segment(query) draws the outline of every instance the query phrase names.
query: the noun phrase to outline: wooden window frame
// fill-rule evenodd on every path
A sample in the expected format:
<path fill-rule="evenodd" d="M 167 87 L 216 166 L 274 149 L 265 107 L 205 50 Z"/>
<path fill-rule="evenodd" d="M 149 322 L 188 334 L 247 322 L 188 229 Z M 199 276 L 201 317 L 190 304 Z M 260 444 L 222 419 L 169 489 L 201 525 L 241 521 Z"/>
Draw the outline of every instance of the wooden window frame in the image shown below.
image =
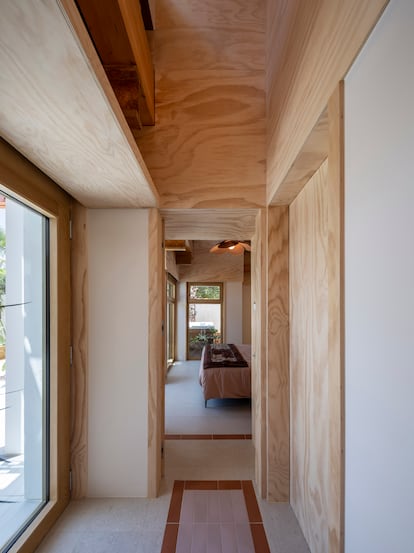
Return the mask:
<path fill-rule="evenodd" d="M 6 142 L 0 138 L 0 184 L 9 195 L 44 215 L 49 219 L 50 238 L 50 437 L 49 501 L 9 550 L 9 553 L 29 553 L 33 552 L 64 510 L 70 500 L 70 444 L 71 404 L 70 389 L 71 303 L 70 268 L 70 225 L 71 197 L 48 177 L 33 165 Z"/>
<path fill-rule="evenodd" d="M 224 286 L 223 282 L 200 282 L 187 282 L 186 297 L 186 356 L 187 360 L 197 360 L 190 357 L 189 354 L 189 303 L 204 304 L 220 304 L 221 306 L 220 318 L 221 332 L 221 339 L 223 343 L 225 342 L 224 321 L 224 309 L 225 305 L 224 298 Z M 220 287 L 220 300 L 210 299 L 198 299 L 190 298 L 190 286 L 216 286 Z"/>
<path fill-rule="evenodd" d="M 173 346 L 174 358 L 171 362 L 171 359 L 168 359 L 169 347 L 169 343 L 166 344 L 167 369 L 168 371 L 169 366 L 174 362 L 176 354 L 176 345 L 177 313 L 177 289 L 178 281 L 169 273 L 167 273 L 167 279 L 166 277 L 167 285 L 167 289 L 166 294 L 167 304 L 170 303 L 174 304 L 174 310 L 173 333 Z M 175 290 L 174 299 L 168 295 L 168 283 L 174 284 Z M 166 315 L 166 324 L 168 324 L 167 317 L 168 312 Z"/>

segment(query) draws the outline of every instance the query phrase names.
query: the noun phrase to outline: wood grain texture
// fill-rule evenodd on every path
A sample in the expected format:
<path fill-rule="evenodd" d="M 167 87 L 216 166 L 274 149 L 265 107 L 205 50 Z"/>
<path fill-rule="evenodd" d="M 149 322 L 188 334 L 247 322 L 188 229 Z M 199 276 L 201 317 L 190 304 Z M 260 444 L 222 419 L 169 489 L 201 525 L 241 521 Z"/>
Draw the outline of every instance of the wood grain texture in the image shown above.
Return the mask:
<path fill-rule="evenodd" d="M 154 208 L 149 210 L 149 250 L 149 262 L 148 267 L 149 283 L 148 300 L 149 310 L 148 333 L 148 455 L 148 497 L 157 497 L 162 474 L 162 462 L 161 453 L 164 430 L 164 375 L 165 343 L 163 328 L 165 317 L 166 293 L 163 241 L 163 229 L 162 220 L 158 210 Z"/>
<path fill-rule="evenodd" d="M 169 273 L 177 280 L 179 278 L 177 265 L 175 259 L 175 252 L 171 251 L 166 251 L 165 254 L 165 270 Z"/>
<path fill-rule="evenodd" d="M 5 139 L 12 144 L 81 203 L 90 207 L 139 207 L 156 205 L 157 195 L 147 170 L 74 3 L 73 0 L 46 0 L 40 3 L 33 0 L 12 1 L 4 0 L 1 7 L 0 30 L 0 64 L 2 69 L 0 80 L 0 130 Z"/>
<path fill-rule="evenodd" d="M 142 17 L 140 3 L 135 0 L 117 0 L 122 16 L 123 21 L 137 68 L 139 76 L 140 83 L 143 93 L 147 110 L 150 116 L 150 122 L 154 124 L 155 118 L 154 72 L 151 54 Z"/>
<path fill-rule="evenodd" d="M 325 109 L 311 132 L 285 178 L 276 191 L 274 197 L 269 199 L 270 205 L 289 205 L 297 196 L 309 180 L 319 168 L 328 156 L 329 133 L 328 132 L 328 115 Z"/>
<path fill-rule="evenodd" d="M 200 0 L 187 0 L 183 2 L 167 0 L 156 0 L 157 7 L 155 20 L 157 29 L 182 28 L 192 28 L 196 27 L 207 28 L 214 28 L 231 30 L 235 28 L 245 30 L 256 30 L 263 25 L 264 17 L 263 4 L 257 1 L 249 2 L 242 2 L 239 0 L 226 0 L 225 7 L 222 2 L 200 2 Z"/>
<path fill-rule="evenodd" d="M 266 421 L 267 403 L 267 378 L 266 371 L 267 355 L 266 332 L 266 282 L 267 226 L 267 214 L 265 208 L 257 213 L 256 232 L 252 241 L 252 259 L 251 292 L 252 309 L 251 313 L 252 319 L 252 431 L 255 450 L 255 479 L 257 488 L 262 498 L 266 498 L 267 494 L 267 426 Z"/>
<path fill-rule="evenodd" d="M 268 208 L 267 225 L 268 256 L 267 261 L 267 458 L 267 499 L 271 501 L 284 502 L 289 501 L 290 472 L 290 418 L 289 343 L 290 339 L 289 332 L 289 207 L 272 207 Z"/>
<path fill-rule="evenodd" d="M 69 502 L 70 436 L 70 380 L 69 349 L 71 337 L 70 321 L 71 303 L 69 221 L 71 198 L 46 176 L 0 138 L 0 183 L 13 196 L 32 206 L 50 218 L 50 410 L 50 502 L 40 515 L 33 521 L 14 547 L 16 551 L 27 553 L 34 551 L 41 540 L 50 529 Z"/>
<path fill-rule="evenodd" d="M 174 0 L 157 4 L 156 23 L 153 40 L 154 64 L 156 68 L 156 127 L 144 129 L 134 136 L 160 193 L 162 207 L 175 208 L 210 207 L 239 208 L 263 206 L 265 201 L 265 137 L 264 56 L 264 6 L 260 0 L 254 0 L 246 9 L 243 2 L 230 2 L 230 9 L 224 9 L 221 0 L 193 0 L 189 3 L 185 0 Z"/>
<path fill-rule="evenodd" d="M 132 68 L 129 81 L 131 85 L 129 102 L 139 109 L 138 119 L 145 124 L 154 124 L 155 117 L 154 110 L 154 71 L 148 42 L 139 3 L 132 0 L 125 1 L 111 0 L 77 0 L 77 5 L 81 13 L 103 65 L 123 111 L 127 115 L 125 100 L 125 80 L 116 76 L 117 71 L 121 71 L 127 67 Z M 140 47 L 137 56 L 137 43 Z"/>
<path fill-rule="evenodd" d="M 210 282 L 243 281 L 244 270 L 243 261 L 243 255 L 236 256 L 229 254 L 223 254 L 219 255 L 210 253 L 209 250 L 215 243 L 214 241 L 193 241 L 192 260 L 191 265 L 178 265 L 179 280 L 186 282 Z"/>
<path fill-rule="evenodd" d="M 165 223 L 165 239 L 213 240 L 220 241 L 225 239 L 248 240 L 255 234 L 257 209 L 199 209 L 195 210 L 187 209 L 162 209 L 161 214 Z"/>
<path fill-rule="evenodd" d="M 345 507 L 344 474 L 345 468 L 344 449 L 345 443 L 344 420 L 344 380 L 345 376 L 344 359 L 344 320 L 345 314 L 344 309 L 344 83 L 340 82 L 328 104 L 329 125 L 328 190 L 328 243 L 329 247 L 328 266 L 328 314 L 329 318 L 328 337 L 328 351 L 329 373 L 328 387 L 329 399 L 329 444 L 330 448 L 329 497 L 329 553 L 344 553 L 344 513 Z"/>
<path fill-rule="evenodd" d="M 242 293 L 242 342 L 245 344 L 251 344 L 252 339 L 251 338 L 252 321 L 251 312 L 251 274 L 252 270 L 251 265 L 251 252 L 245 252 L 244 257 L 244 269 Z"/>
<path fill-rule="evenodd" d="M 87 271 L 88 263 L 87 240 L 87 209 L 74 201 L 72 208 L 72 226 L 71 259 L 72 267 L 71 276 L 72 298 L 72 377 L 71 387 L 72 393 L 72 426 L 71 441 L 72 499 L 78 499 L 86 496 L 88 487 L 88 384 L 88 300 Z"/>
<path fill-rule="evenodd" d="M 267 1 L 267 49 L 266 57 L 267 79 L 267 115 L 268 129 L 267 152 L 267 201 L 272 200 L 325 107 L 337 84 L 345 75 L 389 0 L 349 0 L 342 2 L 289 0 L 289 2 Z"/>
<path fill-rule="evenodd" d="M 327 161 L 325 162 L 290 207 L 290 293 L 291 333 L 290 361 L 291 369 L 291 503 L 311 551 L 322 553 L 329 553 L 328 521 L 330 516 L 330 451 L 329 442 L 330 430 L 329 413 L 328 300 L 328 201 Z"/>

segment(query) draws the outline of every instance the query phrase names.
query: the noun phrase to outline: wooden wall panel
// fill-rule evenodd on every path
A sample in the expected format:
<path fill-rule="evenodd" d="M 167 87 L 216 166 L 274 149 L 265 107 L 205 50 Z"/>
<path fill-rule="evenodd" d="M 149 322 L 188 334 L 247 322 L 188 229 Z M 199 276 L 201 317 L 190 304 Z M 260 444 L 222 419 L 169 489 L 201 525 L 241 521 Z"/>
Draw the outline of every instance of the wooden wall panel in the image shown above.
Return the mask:
<path fill-rule="evenodd" d="M 71 273 L 72 291 L 72 346 L 73 350 L 72 363 L 72 385 L 71 389 L 72 401 L 71 465 L 72 475 L 72 499 L 81 498 L 87 496 L 88 474 L 88 406 L 87 402 L 88 394 L 88 302 L 87 269 L 88 263 L 87 240 L 87 209 L 75 201 L 72 207 L 72 234 L 71 251 L 72 269 Z"/>
<path fill-rule="evenodd" d="M 244 2 L 231 0 L 227 9 L 220 0 L 173 0 L 168 2 L 161 0 L 157 4 L 155 29 L 152 41 L 156 74 L 156 126 L 136 133 L 137 143 L 161 196 L 160 207 L 178 208 L 251 207 L 263 206 L 265 201 L 265 155 L 264 4 L 259 0 L 254 0 L 246 7 Z"/>
<path fill-rule="evenodd" d="M 329 436 L 330 458 L 329 487 L 329 553 L 342 553 L 344 549 L 344 472 L 345 468 L 344 449 L 345 442 L 344 423 L 344 377 L 345 373 L 344 362 L 344 319 L 345 315 L 344 306 L 344 83 L 341 82 L 328 102 L 329 135 L 328 180 L 329 184 L 328 197 L 328 243 L 329 247 L 328 264 L 328 314 L 329 318 L 328 351 L 329 375 L 328 385 L 329 401 Z"/>
<path fill-rule="evenodd" d="M 326 161 L 290 207 L 290 285 L 291 347 L 290 351 L 291 375 L 291 503 L 312 553 L 329 553 L 328 521 L 330 516 L 330 451 L 329 442 L 330 430 L 328 334 L 328 210 L 327 199 L 328 189 L 327 172 Z"/>
<path fill-rule="evenodd" d="M 149 262 L 148 266 L 149 282 L 148 300 L 149 310 L 148 333 L 148 461 L 148 497 L 157 497 L 163 469 L 161 453 L 164 430 L 164 378 L 165 342 L 163 328 L 165 318 L 166 290 L 163 241 L 163 229 L 162 220 L 158 210 L 154 208 L 149 210 Z"/>
<path fill-rule="evenodd" d="M 267 2 L 267 52 L 266 57 L 267 79 L 267 117 L 268 129 L 267 152 L 267 201 L 271 202 L 296 159 L 304 143 L 325 107 L 338 82 L 343 78 L 389 0 L 349 0 L 338 2 L 320 0 L 309 2 L 294 0 L 287 2 L 274 0 Z"/>
<path fill-rule="evenodd" d="M 255 479 L 257 488 L 262 498 L 267 497 L 267 440 L 266 407 L 267 396 L 266 381 L 266 361 L 267 357 L 266 330 L 266 281 L 267 221 L 267 213 L 264 208 L 258 213 L 256 223 L 256 232 L 252 241 L 252 255 L 251 260 L 252 272 L 251 276 L 252 326 L 252 431 L 255 450 Z"/>
<path fill-rule="evenodd" d="M 178 265 L 179 281 L 206 282 L 210 282 L 243 281 L 244 270 L 243 259 L 243 255 L 219 254 L 213 254 L 208 251 L 216 243 L 211 241 L 193 241 L 192 260 L 191 265 Z"/>
<path fill-rule="evenodd" d="M 289 500 L 290 472 L 290 424 L 289 401 L 290 390 L 289 373 L 289 225 L 289 207 L 273 207 L 268 209 L 267 224 L 267 245 L 268 249 L 267 266 L 267 458 L 267 498 L 271 501 L 285 502 Z"/>

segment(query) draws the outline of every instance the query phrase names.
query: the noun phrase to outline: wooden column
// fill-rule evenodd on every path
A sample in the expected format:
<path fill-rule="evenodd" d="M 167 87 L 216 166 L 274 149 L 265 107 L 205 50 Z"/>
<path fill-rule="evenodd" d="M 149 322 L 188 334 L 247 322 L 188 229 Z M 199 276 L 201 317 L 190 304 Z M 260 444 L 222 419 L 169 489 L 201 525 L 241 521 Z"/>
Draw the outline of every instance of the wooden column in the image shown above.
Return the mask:
<path fill-rule="evenodd" d="M 269 207 L 267 219 L 267 359 L 267 498 L 271 501 L 285 502 L 289 501 L 290 471 L 290 451 L 289 434 L 290 430 L 289 397 L 290 391 L 289 372 L 289 206 Z"/>
<path fill-rule="evenodd" d="M 149 297 L 148 344 L 149 348 L 148 355 L 148 497 L 157 497 L 162 473 L 162 458 L 161 454 L 164 429 L 164 354 L 165 344 L 163 326 L 164 328 L 164 315 L 166 299 L 163 236 L 163 225 L 158 209 L 153 208 L 149 210 L 149 249 L 148 253 L 149 259 L 148 269 L 149 273 Z"/>
<path fill-rule="evenodd" d="M 81 498 L 87 496 L 88 476 L 88 284 L 87 279 L 88 275 L 87 268 L 88 259 L 87 250 L 87 209 L 77 202 L 74 202 L 72 208 L 71 275 L 72 297 L 72 373 L 71 377 L 72 411 L 71 446 L 72 498 Z"/>
<path fill-rule="evenodd" d="M 266 216 L 266 209 L 261 209 L 258 214 L 256 220 L 256 231 L 252 241 L 252 272 L 251 293 L 252 309 L 251 313 L 252 321 L 252 431 L 255 450 L 255 481 L 261 497 L 265 498 L 267 494 L 267 464 L 266 417 L 266 286 Z"/>
<path fill-rule="evenodd" d="M 328 104 L 329 132 L 328 179 L 328 261 L 327 265 L 328 277 L 328 361 L 329 371 L 328 380 L 329 414 L 329 513 L 328 527 L 329 535 L 329 553 L 341 553 L 344 549 L 344 387 L 344 84 L 342 80 L 337 87 Z"/>

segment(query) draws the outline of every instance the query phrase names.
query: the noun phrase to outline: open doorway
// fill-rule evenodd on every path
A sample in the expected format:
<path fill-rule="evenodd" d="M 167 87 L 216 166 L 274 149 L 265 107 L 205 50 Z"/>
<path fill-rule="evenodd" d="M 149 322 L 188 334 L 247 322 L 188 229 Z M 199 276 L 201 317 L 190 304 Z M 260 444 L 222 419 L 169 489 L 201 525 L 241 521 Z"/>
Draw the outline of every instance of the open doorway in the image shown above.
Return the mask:
<path fill-rule="evenodd" d="M 166 268 L 176 281 L 175 304 L 176 311 L 175 357 L 166 374 L 165 395 L 165 434 L 167 439 L 177 436 L 199 436 L 229 435 L 251 438 L 251 424 L 250 358 L 248 350 L 250 346 L 250 253 L 238 255 L 215 255 L 209 252 L 215 241 L 186 241 L 189 254 L 184 257 L 185 263 L 181 262 L 182 254 L 175 255 L 172 250 L 167 250 Z M 247 357 L 246 368 L 221 368 L 228 374 L 244 371 L 247 375 L 244 389 L 239 385 L 235 375 L 230 375 L 231 385 L 224 394 L 220 392 L 205 395 L 202 376 L 202 354 L 207 343 L 224 349 L 223 344 L 232 344 L 240 353 L 243 362 L 243 354 Z M 169 336 L 168 325 L 168 303 L 167 299 L 167 337 Z M 171 281 L 171 276 L 167 276 L 167 283 Z M 219 378 L 223 381 L 223 371 Z"/>

